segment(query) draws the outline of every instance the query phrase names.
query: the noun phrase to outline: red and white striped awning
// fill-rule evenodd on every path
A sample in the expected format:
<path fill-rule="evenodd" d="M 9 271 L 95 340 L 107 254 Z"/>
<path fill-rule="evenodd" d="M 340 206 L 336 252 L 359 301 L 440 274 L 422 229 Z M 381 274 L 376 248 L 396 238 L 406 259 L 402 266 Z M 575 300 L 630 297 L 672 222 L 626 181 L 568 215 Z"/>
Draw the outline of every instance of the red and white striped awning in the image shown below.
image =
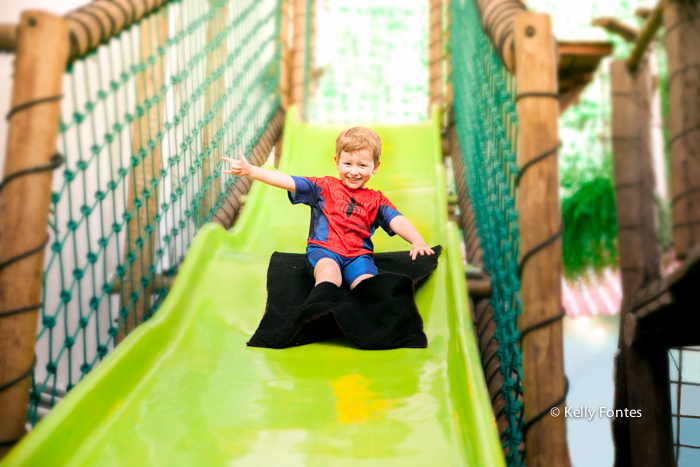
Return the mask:
<path fill-rule="evenodd" d="M 597 277 L 592 273 L 584 280 L 569 281 L 562 278 L 562 304 L 568 316 L 575 318 L 580 316 L 613 315 L 619 312 L 621 304 L 622 294 L 620 275 L 619 270 L 615 271 L 605 270 L 601 276 Z"/>

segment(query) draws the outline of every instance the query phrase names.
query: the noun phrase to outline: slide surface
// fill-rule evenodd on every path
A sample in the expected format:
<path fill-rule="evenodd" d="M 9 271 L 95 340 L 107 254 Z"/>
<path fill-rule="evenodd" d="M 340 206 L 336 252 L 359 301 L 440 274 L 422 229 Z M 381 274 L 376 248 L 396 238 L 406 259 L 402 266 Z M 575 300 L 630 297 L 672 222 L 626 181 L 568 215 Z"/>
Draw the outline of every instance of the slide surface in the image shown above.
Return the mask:
<path fill-rule="evenodd" d="M 241 218 L 231 233 L 207 224 L 197 235 L 173 288 L 157 314 L 134 332 L 81 382 L 6 458 L 2 466 L 90 465 L 109 466 L 366 466 L 505 466 L 471 326 L 457 228 L 447 221 L 445 174 L 441 159 L 439 127 L 434 117 L 432 122 L 398 126 L 373 126 L 383 141 L 381 166 L 368 185 L 381 190 L 420 231 L 429 245 L 442 244 L 445 248 L 436 269 L 415 297 L 428 335 L 428 348 L 367 351 L 353 349 L 344 339 L 281 350 L 253 348 L 244 345 L 258 326 L 266 303 L 266 270 L 272 251 L 304 252 L 309 224 L 309 208 L 303 205 L 291 206 L 284 191 L 255 182 Z M 335 175 L 334 142 L 342 127 L 301 124 L 292 109 L 287 115 L 281 170 L 289 174 L 313 176 Z M 373 237 L 376 252 L 408 250 L 409 244 L 380 230 Z"/>

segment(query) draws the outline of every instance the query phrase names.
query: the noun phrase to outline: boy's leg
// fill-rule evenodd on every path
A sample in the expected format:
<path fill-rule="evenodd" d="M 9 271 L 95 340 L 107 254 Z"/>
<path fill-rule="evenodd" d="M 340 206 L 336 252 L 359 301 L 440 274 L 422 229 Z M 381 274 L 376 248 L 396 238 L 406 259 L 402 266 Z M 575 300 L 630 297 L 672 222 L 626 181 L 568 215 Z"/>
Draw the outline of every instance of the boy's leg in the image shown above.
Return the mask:
<path fill-rule="evenodd" d="M 321 247 L 309 245 L 306 252 L 305 261 L 308 269 L 315 279 L 315 286 L 323 282 L 330 282 L 340 287 L 342 283 L 342 276 L 338 256 L 334 253 Z"/>
<path fill-rule="evenodd" d="M 351 285 L 350 286 L 350 290 L 354 289 L 358 284 L 364 280 L 375 276 L 372 274 L 363 274 L 353 281 Z"/>
<path fill-rule="evenodd" d="M 333 260 L 329 258 L 322 258 L 315 264 L 314 270 L 315 286 L 323 282 L 330 282 L 340 287 L 342 283 L 342 278 L 340 269 L 337 263 Z"/>
<path fill-rule="evenodd" d="M 352 259 L 345 263 L 343 271 L 343 279 L 348 285 L 351 290 L 355 288 L 359 283 L 378 274 L 378 271 L 374 263 L 373 258 L 369 255 L 363 255 Z"/>

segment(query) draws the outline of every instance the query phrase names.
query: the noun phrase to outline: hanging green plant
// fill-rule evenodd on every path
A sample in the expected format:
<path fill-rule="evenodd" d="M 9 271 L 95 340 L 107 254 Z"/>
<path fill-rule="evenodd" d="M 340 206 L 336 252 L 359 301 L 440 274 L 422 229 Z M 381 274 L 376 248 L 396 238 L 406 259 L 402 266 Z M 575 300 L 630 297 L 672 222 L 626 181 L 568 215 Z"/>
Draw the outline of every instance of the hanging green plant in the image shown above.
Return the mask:
<path fill-rule="evenodd" d="M 610 178 L 603 170 L 591 178 L 579 183 L 569 196 L 562 199 L 562 214 L 565 227 L 563 238 L 563 259 L 565 276 L 572 279 L 586 276 L 590 270 L 600 274 L 605 268 L 617 266 L 617 228 L 615 210 L 614 188 Z"/>

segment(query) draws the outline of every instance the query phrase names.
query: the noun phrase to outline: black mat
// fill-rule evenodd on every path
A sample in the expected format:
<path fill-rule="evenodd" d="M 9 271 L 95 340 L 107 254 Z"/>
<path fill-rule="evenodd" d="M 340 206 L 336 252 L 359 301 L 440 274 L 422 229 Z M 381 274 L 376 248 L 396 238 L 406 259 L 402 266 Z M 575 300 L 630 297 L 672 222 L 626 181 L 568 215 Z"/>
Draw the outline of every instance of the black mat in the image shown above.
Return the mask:
<path fill-rule="evenodd" d="M 426 348 L 427 339 L 423 331 L 423 322 L 415 304 L 414 293 L 417 283 L 428 276 L 436 268 L 441 246 L 433 247 L 435 255 L 417 257 L 414 262 L 406 251 L 375 254 L 373 258 L 380 274 L 363 281 L 351 291 L 325 281 L 314 288 L 314 280 L 307 271 L 303 254 L 274 253 L 270 261 L 267 278 L 268 299 L 265 313 L 257 330 L 247 345 L 256 347 L 281 348 L 308 344 L 333 338 L 344 334 L 353 345 L 361 349 L 374 350 L 400 348 Z"/>

